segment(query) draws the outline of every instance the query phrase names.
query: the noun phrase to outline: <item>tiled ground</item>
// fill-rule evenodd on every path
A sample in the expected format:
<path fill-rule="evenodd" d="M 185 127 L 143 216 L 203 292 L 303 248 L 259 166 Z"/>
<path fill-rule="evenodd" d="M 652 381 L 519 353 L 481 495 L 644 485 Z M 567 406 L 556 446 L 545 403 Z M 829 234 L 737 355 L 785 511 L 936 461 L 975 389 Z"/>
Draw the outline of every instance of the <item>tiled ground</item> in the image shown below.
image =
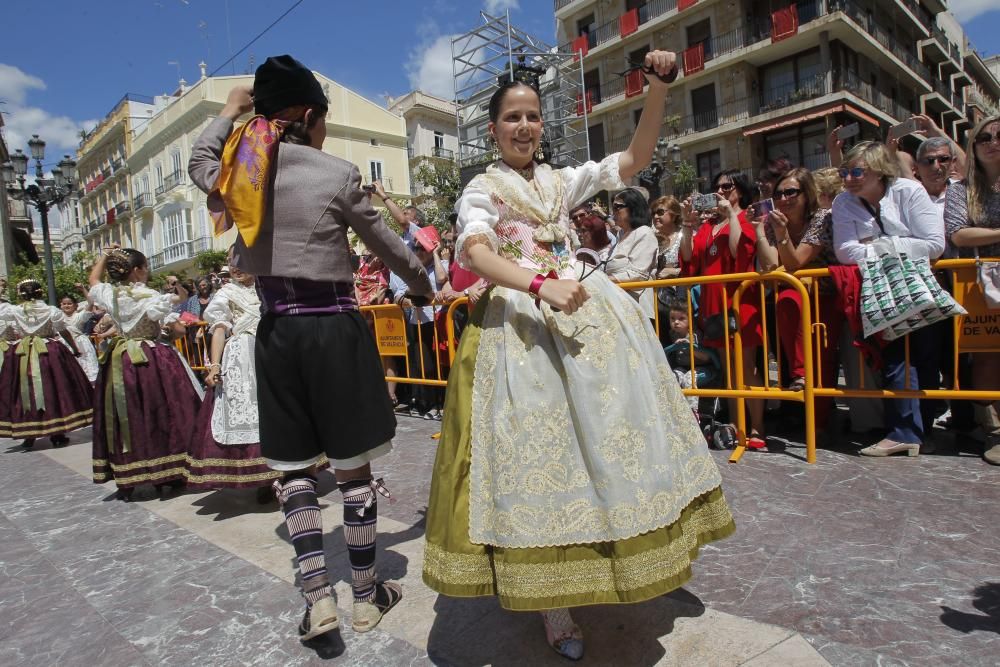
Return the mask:
<path fill-rule="evenodd" d="M 10 441 L 0 441 L 0 665 L 267 664 L 509 664 L 565 664 L 546 648 L 536 616 L 504 612 L 491 600 L 455 600 L 437 596 L 420 583 L 423 515 L 435 445 L 431 437 L 437 423 L 403 418 L 395 451 L 379 465 L 398 502 L 380 504 L 379 571 L 383 576 L 403 580 L 407 598 L 374 632 L 359 636 L 348 630 L 319 645 L 303 647 L 293 635 L 301 604 L 293 584 L 290 547 L 274 506 L 257 506 L 251 493 L 228 491 L 155 499 L 149 492 L 130 505 L 112 500 L 113 488 L 91 484 L 87 478 L 89 431 L 74 433 L 69 448 L 23 452 Z M 576 614 L 587 635 L 587 664 L 692 665 L 993 665 L 1000 663 L 1000 534 L 995 510 L 1000 504 L 1000 472 L 971 455 L 956 456 L 945 447 L 940 455 L 886 460 L 860 459 L 841 441 L 842 451 L 821 451 L 816 466 L 803 464 L 801 447 L 791 443 L 785 452 L 747 454 L 737 466 L 718 459 L 739 526 L 736 536 L 703 550 L 692 582 L 682 591 L 641 605 L 588 608 Z M 329 562 L 342 601 L 350 599 L 336 492 L 324 500 Z"/>

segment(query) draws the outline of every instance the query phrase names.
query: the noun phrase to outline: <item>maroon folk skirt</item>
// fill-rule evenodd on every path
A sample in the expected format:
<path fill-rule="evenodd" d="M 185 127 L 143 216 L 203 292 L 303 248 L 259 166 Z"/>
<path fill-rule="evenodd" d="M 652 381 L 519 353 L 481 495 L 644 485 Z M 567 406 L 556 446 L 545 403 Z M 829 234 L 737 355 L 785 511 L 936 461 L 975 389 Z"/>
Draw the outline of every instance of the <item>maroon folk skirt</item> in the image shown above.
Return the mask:
<path fill-rule="evenodd" d="M 201 398 L 192 383 L 184 362 L 174 348 L 160 343 L 141 342 L 141 349 L 147 362 L 134 364 L 128 353 L 122 354 L 120 380 L 123 389 L 126 415 L 121 413 L 114 401 L 113 345 L 124 345 L 127 341 L 117 339 L 103 356 L 94 404 L 93 455 L 93 481 L 98 484 L 114 479 L 119 489 L 131 488 L 144 483 L 160 484 L 185 479 L 187 454 L 196 425 Z"/>
<path fill-rule="evenodd" d="M 89 425 L 93 417 L 93 388 L 71 351 L 58 340 L 38 339 L 43 341 L 47 353 L 30 354 L 26 380 L 28 396 L 22 396 L 21 357 L 16 352 L 18 345 L 12 343 L 5 353 L 3 367 L 0 371 L 0 405 L 8 406 L 9 414 L 0 414 L 0 434 L 19 439 L 61 434 Z M 36 384 L 40 378 L 40 404 Z"/>
<path fill-rule="evenodd" d="M 215 390 L 209 389 L 198 413 L 197 424 L 187 460 L 187 485 L 189 489 L 206 490 L 225 488 L 253 488 L 265 486 L 282 477 L 282 473 L 269 468 L 261 453 L 260 443 L 221 445 L 213 438 L 211 421 L 215 403 Z"/>

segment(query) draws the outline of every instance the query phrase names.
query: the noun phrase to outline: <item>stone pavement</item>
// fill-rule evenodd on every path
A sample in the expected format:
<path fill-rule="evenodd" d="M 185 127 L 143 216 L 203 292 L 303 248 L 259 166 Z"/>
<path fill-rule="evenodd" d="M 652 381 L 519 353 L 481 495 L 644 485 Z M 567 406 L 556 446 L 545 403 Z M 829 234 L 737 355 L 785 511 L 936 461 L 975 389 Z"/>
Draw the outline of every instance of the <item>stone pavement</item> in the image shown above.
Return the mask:
<path fill-rule="evenodd" d="M 395 451 L 376 466 L 398 502 L 380 502 L 379 573 L 404 584 L 405 599 L 372 633 L 355 635 L 349 625 L 327 640 L 303 647 L 295 633 L 303 605 L 294 586 L 293 553 L 275 505 L 258 505 L 252 492 L 231 490 L 156 498 L 150 488 L 130 504 L 114 500 L 114 487 L 89 482 L 89 429 L 72 434 L 70 447 L 53 451 L 43 439 L 31 453 L 0 439 L 0 665 L 318 664 L 567 665 L 547 647 L 538 615 L 505 612 L 491 599 L 456 600 L 437 596 L 421 583 L 423 516 L 434 453 L 436 423 L 402 417 Z M 736 536 L 703 549 L 692 581 L 682 590 L 644 604 L 585 608 L 575 613 L 588 639 L 584 665 L 996 665 L 1000 652 L 1000 530 L 994 510 L 1000 505 L 1000 470 L 946 449 L 941 455 L 889 460 L 859 459 L 849 451 L 821 451 L 814 467 L 801 462 L 802 447 L 790 441 L 785 452 L 749 454 L 736 466 L 717 455 L 738 526 Z M 350 609 L 349 571 L 341 529 L 341 508 L 331 475 L 321 479 L 329 564 L 345 617 Z"/>

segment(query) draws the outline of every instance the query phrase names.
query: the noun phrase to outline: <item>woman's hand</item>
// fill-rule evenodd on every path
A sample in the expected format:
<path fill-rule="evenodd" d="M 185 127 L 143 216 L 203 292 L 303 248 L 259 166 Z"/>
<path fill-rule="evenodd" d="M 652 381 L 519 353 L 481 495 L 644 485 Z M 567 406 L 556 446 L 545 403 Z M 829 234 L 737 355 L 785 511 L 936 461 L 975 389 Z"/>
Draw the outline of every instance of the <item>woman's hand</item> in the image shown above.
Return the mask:
<path fill-rule="evenodd" d="M 644 60 L 644 66 L 653 70 L 656 74 L 644 74 L 652 89 L 666 90 L 668 84 L 659 79 L 656 75 L 666 76 L 674 70 L 677 66 L 676 62 L 677 58 L 675 52 L 659 51 L 651 51 L 646 54 Z"/>
<path fill-rule="evenodd" d="M 774 230 L 782 230 L 787 236 L 788 217 L 779 210 L 775 209 L 770 212 L 766 219 Z"/>
<path fill-rule="evenodd" d="M 253 111 L 253 91 L 252 86 L 246 85 L 240 85 L 231 89 L 227 97 L 227 101 L 219 115 L 234 120 L 247 113 Z"/>
<path fill-rule="evenodd" d="M 210 387 L 214 387 L 221 384 L 220 371 L 220 366 L 214 363 L 209 369 L 204 382 Z"/>
<path fill-rule="evenodd" d="M 716 210 L 720 219 L 727 219 L 735 214 L 735 212 L 730 201 L 725 197 L 717 193 L 714 193 L 717 199 Z"/>
<path fill-rule="evenodd" d="M 474 306 L 484 294 L 486 287 L 481 281 L 467 290 L 466 291 L 470 306 Z"/>
<path fill-rule="evenodd" d="M 589 296 L 582 284 L 575 280 L 557 279 L 546 279 L 542 284 L 538 292 L 539 298 L 554 308 L 566 314 L 571 314 L 577 311 L 589 297 Z"/>
<path fill-rule="evenodd" d="M 699 213 L 693 209 L 692 198 L 690 196 L 682 201 L 682 219 L 685 224 L 689 224 L 692 228 L 697 226 L 699 221 Z"/>

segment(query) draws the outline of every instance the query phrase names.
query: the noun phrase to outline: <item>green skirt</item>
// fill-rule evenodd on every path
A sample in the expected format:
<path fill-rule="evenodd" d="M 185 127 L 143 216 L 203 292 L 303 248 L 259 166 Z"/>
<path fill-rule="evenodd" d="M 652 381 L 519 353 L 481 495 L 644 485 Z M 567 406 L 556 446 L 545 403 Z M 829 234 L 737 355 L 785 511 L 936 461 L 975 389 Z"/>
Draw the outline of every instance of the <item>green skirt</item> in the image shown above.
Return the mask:
<path fill-rule="evenodd" d="M 665 594 L 681 586 L 692 577 L 691 566 L 702 545 L 730 536 L 736 528 L 720 487 L 693 499 L 673 524 L 621 541 L 534 548 L 506 548 L 469 542 L 472 388 L 483 317 L 488 298 L 481 299 L 464 331 L 449 378 L 442 429 L 433 474 L 427 517 L 423 580 L 432 590 L 454 597 L 497 596 L 504 609 L 530 611 L 595 604 L 639 602 Z"/>

